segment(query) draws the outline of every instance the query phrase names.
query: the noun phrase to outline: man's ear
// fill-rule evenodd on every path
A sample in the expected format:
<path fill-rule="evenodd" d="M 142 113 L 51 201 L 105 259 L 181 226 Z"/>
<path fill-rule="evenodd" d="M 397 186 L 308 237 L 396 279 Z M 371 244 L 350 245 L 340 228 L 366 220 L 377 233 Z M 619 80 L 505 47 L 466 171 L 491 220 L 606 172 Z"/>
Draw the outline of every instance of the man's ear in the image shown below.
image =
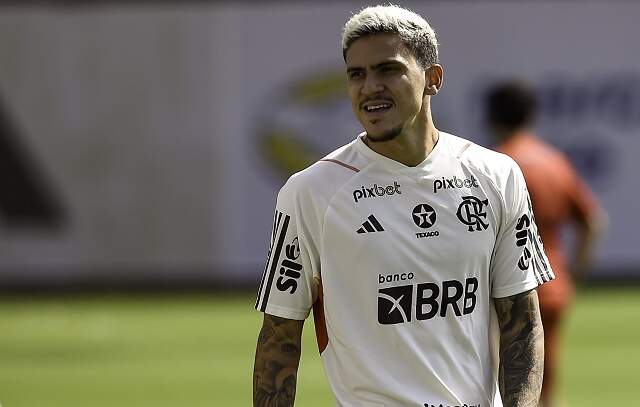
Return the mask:
<path fill-rule="evenodd" d="M 425 70 L 425 95 L 433 96 L 437 94 L 443 83 L 443 67 L 439 64 L 434 64 Z"/>

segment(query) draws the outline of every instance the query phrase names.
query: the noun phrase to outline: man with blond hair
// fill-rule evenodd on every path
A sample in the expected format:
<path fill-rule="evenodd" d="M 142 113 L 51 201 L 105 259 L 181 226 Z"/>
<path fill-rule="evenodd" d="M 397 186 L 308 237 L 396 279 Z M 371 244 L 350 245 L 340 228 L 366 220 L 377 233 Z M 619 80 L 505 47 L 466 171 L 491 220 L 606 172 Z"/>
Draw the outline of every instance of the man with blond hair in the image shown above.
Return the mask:
<path fill-rule="evenodd" d="M 342 39 L 348 91 L 354 113 L 365 130 L 352 141 L 289 179 L 278 195 L 268 258 L 255 307 L 265 314 L 258 340 L 254 370 L 254 406 L 294 406 L 303 322 L 313 308 L 321 360 L 339 407 L 382 406 L 457 407 L 536 406 L 542 381 L 543 333 L 535 288 L 554 278 L 539 239 L 522 173 L 512 159 L 436 128 L 431 115 L 431 99 L 439 92 L 444 78 L 434 31 L 420 15 L 394 5 L 364 8 L 346 23 Z"/>

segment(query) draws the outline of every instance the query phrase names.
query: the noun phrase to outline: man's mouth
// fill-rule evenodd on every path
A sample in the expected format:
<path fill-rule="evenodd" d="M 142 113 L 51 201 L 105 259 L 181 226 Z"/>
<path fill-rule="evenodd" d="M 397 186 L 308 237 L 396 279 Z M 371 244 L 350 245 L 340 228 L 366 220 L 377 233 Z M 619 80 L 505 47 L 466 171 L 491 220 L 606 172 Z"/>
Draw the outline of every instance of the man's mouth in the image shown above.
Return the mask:
<path fill-rule="evenodd" d="M 373 113 L 384 112 L 390 109 L 393 105 L 392 103 L 388 102 L 370 102 L 372 103 L 368 103 L 363 106 L 363 110 L 368 113 Z"/>

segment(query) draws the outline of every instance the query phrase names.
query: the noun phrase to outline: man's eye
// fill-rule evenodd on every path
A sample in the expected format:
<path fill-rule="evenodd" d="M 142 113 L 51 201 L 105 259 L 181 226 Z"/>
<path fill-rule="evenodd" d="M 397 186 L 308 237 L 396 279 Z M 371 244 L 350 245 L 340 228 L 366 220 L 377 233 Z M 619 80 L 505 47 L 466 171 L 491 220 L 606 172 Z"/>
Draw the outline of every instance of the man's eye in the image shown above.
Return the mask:
<path fill-rule="evenodd" d="M 387 67 L 383 67 L 382 70 L 383 73 L 388 73 L 396 71 L 396 68 L 391 66 L 385 66 Z"/>
<path fill-rule="evenodd" d="M 362 77 L 363 76 L 363 72 L 357 71 L 356 72 L 352 72 L 349 74 L 349 78 L 352 79 L 357 79 Z"/>

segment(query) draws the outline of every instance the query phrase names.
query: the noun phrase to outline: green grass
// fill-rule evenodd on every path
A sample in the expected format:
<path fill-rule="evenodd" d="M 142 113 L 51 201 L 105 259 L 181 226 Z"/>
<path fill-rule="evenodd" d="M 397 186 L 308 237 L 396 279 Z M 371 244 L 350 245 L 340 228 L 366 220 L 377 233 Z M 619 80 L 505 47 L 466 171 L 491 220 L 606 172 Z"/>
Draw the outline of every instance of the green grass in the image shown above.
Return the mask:
<path fill-rule="evenodd" d="M 3 407 L 77 407 L 251 406 L 251 376 L 256 337 L 261 323 L 261 314 L 252 310 L 254 296 L 199 296 L 174 297 L 86 296 L 0 299 L 0 402 Z M 629 288 L 581 292 L 567 327 L 565 346 L 565 366 L 562 376 L 562 392 L 571 406 L 636 405 L 639 394 L 636 371 L 640 360 L 640 292 Z M 309 407 L 334 405 L 316 349 L 313 325 L 310 320 L 306 325 L 296 405 Z"/>

